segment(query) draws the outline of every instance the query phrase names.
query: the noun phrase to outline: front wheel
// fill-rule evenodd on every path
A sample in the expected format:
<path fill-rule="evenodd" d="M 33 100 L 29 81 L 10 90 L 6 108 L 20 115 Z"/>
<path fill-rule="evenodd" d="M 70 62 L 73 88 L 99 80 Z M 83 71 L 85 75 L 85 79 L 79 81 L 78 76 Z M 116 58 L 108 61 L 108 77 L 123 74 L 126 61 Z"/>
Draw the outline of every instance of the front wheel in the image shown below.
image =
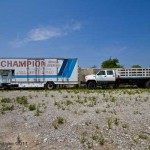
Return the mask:
<path fill-rule="evenodd" d="M 96 87 L 96 83 L 94 81 L 90 81 L 89 83 L 88 81 L 87 87 L 90 89 L 95 89 Z"/>
<path fill-rule="evenodd" d="M 56 86 L 55 85 L 53 82 L 47 82 L 46 85 L 46 89 L 50 90 L 55 89 Z"/>

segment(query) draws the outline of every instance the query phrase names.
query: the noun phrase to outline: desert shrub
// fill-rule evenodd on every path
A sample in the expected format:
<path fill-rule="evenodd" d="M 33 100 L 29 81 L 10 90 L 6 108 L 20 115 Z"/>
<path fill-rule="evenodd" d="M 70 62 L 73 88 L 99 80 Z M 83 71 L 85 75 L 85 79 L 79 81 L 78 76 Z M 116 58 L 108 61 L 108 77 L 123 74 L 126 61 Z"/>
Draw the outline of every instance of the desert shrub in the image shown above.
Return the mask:
<path fill-rule="evenodd" d="M 18 104 L 27 105 L 28 103 L 27 98 L 24 96 L 20 97 L 17 97 L 16 100 Z"/>
<path fill-rule="evenodd" d="M 28 107 L 30 111 L 36 110 L 36 105 L 34 104 L 30 104 L 29 107 Z"/>
<path fill-rule="evenodd" d="M 11 101 L 11 99 L 9 98 L 2 98 L 1 101 L 3 103 L 10 103 Z"/>

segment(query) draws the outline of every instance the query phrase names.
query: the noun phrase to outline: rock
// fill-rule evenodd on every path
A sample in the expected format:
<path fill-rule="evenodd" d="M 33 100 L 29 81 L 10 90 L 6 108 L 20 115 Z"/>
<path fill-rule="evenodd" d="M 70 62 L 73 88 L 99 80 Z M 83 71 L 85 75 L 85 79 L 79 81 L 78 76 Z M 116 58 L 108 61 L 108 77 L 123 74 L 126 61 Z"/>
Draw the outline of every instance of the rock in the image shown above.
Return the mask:
<path fill-rule="evenodd" d="M 45 143 L 46 143 L 48 139 L 46 138 L 42 141 Z"/>

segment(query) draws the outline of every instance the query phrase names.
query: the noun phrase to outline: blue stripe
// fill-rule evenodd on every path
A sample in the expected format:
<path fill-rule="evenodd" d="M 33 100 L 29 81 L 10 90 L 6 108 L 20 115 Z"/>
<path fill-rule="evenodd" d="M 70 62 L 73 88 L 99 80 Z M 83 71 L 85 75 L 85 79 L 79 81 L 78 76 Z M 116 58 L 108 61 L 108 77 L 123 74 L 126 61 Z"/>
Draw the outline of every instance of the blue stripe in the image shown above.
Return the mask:
<path fill-rule="evenodd" d="M 73 71 L 77 60 L 76 59 L 72 59 L 70 62 L 70 65 L 67 76 L 69 78 L 71 75 Z"/>
<path fill-rule="evenodd" d="M 58 74 L 58 76 L 62 76 L 64 69 L 65 68 L 68 61 L 67 59 L 64 59 L 63 63 Z"/>
<path fill-rule="evenodd" d="M 36 77 L 41 78 L 61 78 L 63 76 L 51 75 L 37 75 L 39 76 L 35 75 L 16 75 L 11 77 L 14 79 L 15 78 L 38 78 Z"/>

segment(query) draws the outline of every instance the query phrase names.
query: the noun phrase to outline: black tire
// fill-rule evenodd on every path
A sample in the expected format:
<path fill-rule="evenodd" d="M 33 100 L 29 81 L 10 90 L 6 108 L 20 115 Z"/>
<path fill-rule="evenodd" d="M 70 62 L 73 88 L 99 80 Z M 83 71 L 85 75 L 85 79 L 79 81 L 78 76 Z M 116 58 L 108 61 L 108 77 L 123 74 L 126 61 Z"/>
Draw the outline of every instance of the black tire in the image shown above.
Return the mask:
<path fill-rule="evenodd" d="M 138 83 L 137 86 L 139 88 L 145 88 L 145 83 Z"/>
<path fill-rule="evenodd" d="M 146 82 L 146 88 L 150 88 L 150 80 Z"/>
<path fill-rule="evenodd" d="M 46 85 L 46 89 L 50 90 L 55 89 L 56 86 L 55 85 L 53 82 L 47 82 Z"/>
<path fill-rule="evenodd" d="M 91 89 L 95 89 L 96 87 L 96 82 L 92 81 L 89 81 L 87 85 L 88 88 Z"/>

